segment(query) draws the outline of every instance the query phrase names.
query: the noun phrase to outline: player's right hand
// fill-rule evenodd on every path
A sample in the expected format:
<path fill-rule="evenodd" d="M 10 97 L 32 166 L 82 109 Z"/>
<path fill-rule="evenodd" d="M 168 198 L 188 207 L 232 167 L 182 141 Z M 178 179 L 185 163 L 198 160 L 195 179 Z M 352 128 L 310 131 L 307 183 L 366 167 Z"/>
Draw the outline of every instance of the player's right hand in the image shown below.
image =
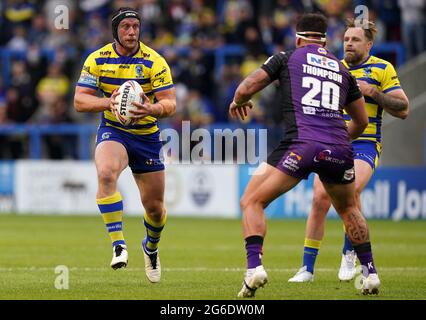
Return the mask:
<path fill-rule="evenodd" d="M 110 107 L 110 111 L 114 113 L 117 111 L 118 102 L 114 99 L 119 95 L 118 89 L 115 89 L 112 93 L 112 94 L 110 98 L 110 102 L 109 107 Z"/>
<path fill-rule="evenodd" d="M 244 103 L 238 104 L 233 100 L 234 101 L 230 104 L 229 111 L 230 116 L 234 119 L 238 119 L 239 118 L 242 122 L 248 115 L 248 108 L 251 109 L 253 108 L 253 102 L 250 100 Z"/>

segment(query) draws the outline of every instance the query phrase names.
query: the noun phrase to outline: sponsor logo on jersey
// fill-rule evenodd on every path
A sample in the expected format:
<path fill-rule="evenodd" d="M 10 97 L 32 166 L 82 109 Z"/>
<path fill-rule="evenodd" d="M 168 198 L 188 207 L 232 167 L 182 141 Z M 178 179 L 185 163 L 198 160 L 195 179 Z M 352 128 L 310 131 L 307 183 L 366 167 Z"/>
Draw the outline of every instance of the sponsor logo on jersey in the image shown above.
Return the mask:
<path fill-rule="evenodd" d="M 315 107 L 311 107 L 303 106 L 303 112 L 304 114 L 308 114 L 312 115 L 316 114 L 316 111 Z"/>
<path fill-rule="evenodd" d="M 315 66 L 319 67 L 338 72 L 339 70 L 339 66 L 338 61 L 322 56 L 310 53 L 308 53 L 307 56 L 307 63 L 313 66 Z"/>
<path fill-rule="evenodd" d="M 161 87 L 166 85 L 169 83 L 165 83 L 165 79 L 166 78 L 162 77 L 158 79 L 153 80 L 152 87 L 155 88 Z"/>
<path fill-rule="evenodd" d="M 122 69 L 128 69 L 131 67 L 128 65 L 124 65 L 123 64 L 119 65 L 119 68 Z"/>
<path fill-rule="evenodd" d="M 110 56 L 111 55 L 111 51 L 102 51 L 98 54 L 101 56 Z"/>
<path fill-rule="evenodd" d="M 319 152 L 314 158 L 314 162 L 326 161 L 329 162 L 338 164 L 342 164 L 345 163 L 345 160 L 336 158 L 336 157 L 331 156 L 332 151 L 327 149 Z"/>
<path fill-rule="evenodd" d="M 145 165 L 150 166 L 157 165 L 161 165 L 162 163 L 163 162 L 159 159 L 155 159 L 149 158 L 151 159 L 146 159 L 145 161 Z"/>
<path fill-rule="evenodd" d="M 348 181 L 353 180 L 353 179 L 355 175 L 355 171 L 353 167 L 352 168 L 345 171 L 344 173 L 343 180 L 347 180 Z"/>
<path fill-rule="evenodd" d="M 99 72 L 104 73 L 106 73 L 115 74 L 115 70 L 107 69 L 103 69 Z"/>
<path fill-rule="evenodd" d="M 296 158 L 299 162 L 302 158 L 303 157 L 293 152 L 290 152 L 290 157 L 293 157 Z"/>
<path fill-rule="evenodd" d="M 167 71 L 166 67 L 164 67 L 160 72 L 154 75 L 155 78 L 163 74 L 164 73 L 168 72 Z"/>
<path fill-rule="evenodd" d="M 327 54 L 327 50 L 325 48 L 321 47 L 319 48 L 318 49 L 318 53 L 326 55 L 324 54 Z"/>
<path fill-rule="evenodd" d="M 87 85 L 95 87 L 97 86 L 97 78 L 93 75 L 83 70 L 80 77 L 78 81 L 79 84 Z"/>
<path fill-rule="evenodd" d="M 283 160 L 282 165 L 285 168 L 292 172 L 295 172 L 300 169 L 299 164 L 302 158 L 303 157 L 293 152 L 289 152 L 291 153 Z"/>

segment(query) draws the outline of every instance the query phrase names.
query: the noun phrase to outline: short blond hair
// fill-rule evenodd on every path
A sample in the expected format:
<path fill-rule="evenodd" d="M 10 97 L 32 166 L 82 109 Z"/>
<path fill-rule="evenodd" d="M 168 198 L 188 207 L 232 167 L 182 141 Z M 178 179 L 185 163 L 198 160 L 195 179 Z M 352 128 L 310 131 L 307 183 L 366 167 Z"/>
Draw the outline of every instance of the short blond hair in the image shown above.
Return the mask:
<path fill-rule="evenodd" d="M 374 22 L 367 20 L 362 19 L 360 20 L 356 20 L 352 18 L 346 20 L 346 29 L 359 27 L 363 28 L 365 37 L 370 41 L 374 41 L 376 35 L 378 31 L 376 26 Z"/>

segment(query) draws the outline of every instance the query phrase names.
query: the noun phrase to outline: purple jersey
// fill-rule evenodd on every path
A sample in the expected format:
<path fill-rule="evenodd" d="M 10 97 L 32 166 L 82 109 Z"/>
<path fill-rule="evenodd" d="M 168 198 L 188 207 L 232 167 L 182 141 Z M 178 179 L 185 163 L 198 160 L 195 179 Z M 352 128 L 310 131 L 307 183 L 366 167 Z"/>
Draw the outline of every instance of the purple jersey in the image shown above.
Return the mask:
<path fill-rule="evenodd" d="M 279 89 L 282 95 L 281 106 L 284 116 L 286 131 L 285 140 L 312 140 L 335 144 L 349 144 L 349 137 L 342 112 L 343 107 L 362 96 L 355 79 L 336 57 L 319 45 L 308 45 L 288 52 L 281 52 L 269 58 L 262 67 L 268 74 L 272 80 L 279 80 L 280 84 Z"/>

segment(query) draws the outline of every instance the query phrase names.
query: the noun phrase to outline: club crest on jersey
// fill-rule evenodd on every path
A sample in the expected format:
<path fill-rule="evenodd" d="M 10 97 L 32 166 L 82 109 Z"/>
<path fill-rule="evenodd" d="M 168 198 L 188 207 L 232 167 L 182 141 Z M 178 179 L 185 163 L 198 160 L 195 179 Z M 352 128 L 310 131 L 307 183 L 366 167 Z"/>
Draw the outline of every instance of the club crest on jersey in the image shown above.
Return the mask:
<path fill-rule="evenodd" d="M 364 73 L 364 77 L 368 77 L 367 78 L 371 76 L 372 71 L 370 66 L 366 67 L 363 69 Z"/>
<path fill-rule="evenodd" d="M 142 66 L 140 65 L 136 65 L 135 70 L 137 79 L 138 78 L 143 78 L 143 73 Z"/>
<path fill-rule="evenodd" d="M 310 53 L 308 53 L 307 56 L 307 63 L 311 65 L 319 67 L 338 72 L 339 70 L 339 65 L 337 61 L 326 57 Z"/>

